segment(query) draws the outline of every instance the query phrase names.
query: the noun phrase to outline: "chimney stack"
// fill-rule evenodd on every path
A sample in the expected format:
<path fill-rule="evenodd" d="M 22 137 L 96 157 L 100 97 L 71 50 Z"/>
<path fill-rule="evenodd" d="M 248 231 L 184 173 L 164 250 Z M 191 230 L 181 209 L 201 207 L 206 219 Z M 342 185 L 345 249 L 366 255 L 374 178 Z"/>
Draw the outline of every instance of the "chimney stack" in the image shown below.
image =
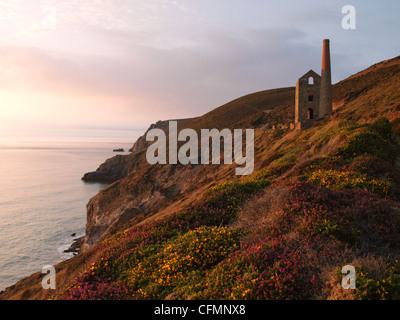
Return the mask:
<path fill-rule="evenodd" d="M 330 47 L 330 39 L 323 39 L 323 54 L 322 61 L 321 80 L 320 105 L 319 116 L 322 117 L 329 115 L 332 111 L 332 94 L 331 71 Z"/>

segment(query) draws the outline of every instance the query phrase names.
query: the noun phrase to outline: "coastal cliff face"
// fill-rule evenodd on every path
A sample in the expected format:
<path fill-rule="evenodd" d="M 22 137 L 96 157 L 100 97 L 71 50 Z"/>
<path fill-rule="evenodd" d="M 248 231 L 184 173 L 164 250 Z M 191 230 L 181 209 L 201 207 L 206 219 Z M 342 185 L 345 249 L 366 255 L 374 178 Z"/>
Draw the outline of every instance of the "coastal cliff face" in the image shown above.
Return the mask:
<path fill-rule="evenodd" d="M 234 173 L 235 165 L 149 165 L 145 158 L 146 146 L 142 140 L 134 145 L 134 153 L 109 159 L 97 170 L 110 179 L 111 184 L 99 192 L 87 205 L 86 235 L 80 253 L 75 257 L 56 266 L 58 290 L 50 294 L 40 289 L 40 273 L 30 276 L 0 294 L 0 299 L 91 298 L 108 298 L 107 294 L 125 292 L 126 287 L 119 287 L 129 274 L 129 284 L 148 281 L 140 287 L 149 296 L 141 296 L 137 291 L 129 293 L 129 297 L 161 299 L 174 297 L 178 298 L 221 299 L 227 291 L 234 298 L 261 298 L 253 285 L 265 283 L 270 287 L 275 288 L 269 277 L 263 278 L 268 272 L 275 273 L 276 257 L 284 270 L 280 275 L 279 289 L 264 292 L 264 299 L 286 299 L 294 292 L 304 291 L 304 298 L 343 298 L 332 278 L 341 263 L 357 262 L 382 263 L 386 258 L 380 255 L 398 246 L 400 204 L 398 166 L 395 159 L 399 153 L 392 129 L 400 135 L 400 57 L 376 65 L 333 86 L 333 97 L 336 108 L 331 116 L 316 122 L 314 127 L 306 131 L 270 130 L 271 125 L 294 119 L 294 88 L 286 88 L 255 93 L 235 100 L 198 118 L 186 120 L 180 128 L 248 128 L 255 128 L 255 172 L 249 177 L 238 178 Z M 197 288 L 193 283 L 175 284 L 156 291 L 159 282 L 152 282 L 155 275 L 164 275 L 163 264 L 171 251 L 182 255 L 179 263 L 193 257 L 200 269 L 191 269 L 190 278 L 207 283 L 210 289 Z M 94 277 L 107 275 L 107 279 L 115 276 L 119 282 L 110 282 L 104 287 L 96 287 L 92 278 L 87 281 L 85 271 L 93 267 Z M 202 257 L 190 246 L 195 239 L 209 246 Z M 237 240 L 238 230 L 244 230 L 243 249 Z M 346 262 L 341 251 L 345 245 L 348 254 Z M 250 275 L 247 270 L 265 270 Z M 154 126 L 166 128 L 167 121 Z M 353 245 L 363 243 L 362 251 Z M 377 260 L 370 259 L 371 254 L 378 254 Z M 286 277 L 301 272 L 302 276 Z M 275 257 L 269 266 L 269 256 Z M 391 119 L 391 123 L 379 116 Z M 211 256 L 219 259 L 209 261 Z M 159 273 L 149 274 L 153 269 Z M 137 262 L 143 263 L 145 270 Z"/>
<path fill-rule="evenodd" d="M 114 183 L 102 190 L 90 200 L 87 206 L 87 215 L 86 236 L 80 252 L 85 252 L 97 243 L 105 239 L 119 230 L 126 227 L 128 223 L 136 224 L 147 219 L 152 219 L 173 212 L 178 208 L 189 207 L 207 187 L 218 170 L 218 166 L 213 167 L 195 166 L 191 165 L 185 166 L 180 165 L 150 166 L 141 158 L 141 168 L 132 172 L 129 176 Z M 221 178 L 227 174 L 227 172 L 221 172 Z"/>

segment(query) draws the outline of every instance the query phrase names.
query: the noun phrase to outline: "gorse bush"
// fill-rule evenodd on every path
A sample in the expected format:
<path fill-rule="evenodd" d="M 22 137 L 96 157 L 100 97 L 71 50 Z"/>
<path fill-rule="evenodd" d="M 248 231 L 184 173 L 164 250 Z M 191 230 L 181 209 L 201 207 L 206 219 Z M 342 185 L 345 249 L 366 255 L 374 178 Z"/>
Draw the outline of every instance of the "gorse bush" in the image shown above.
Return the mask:
<path fill-rule="evenodd" d="M 369 126 L 370 131 L 375 133 L 379 135 L 383 140 L 391 142 L 395 142 L 394 138 L 394 134 L 392 126 L 387 118 L 383 117 L 379 117 L 374 123 Z"/>
<path fill-rule="evenodd" d="M 353 130 L 360 127 L 360 126 L 357 122 L 348 120 L 341 120 L 339 123 L 339 127 L 340 129 Z"/>
<path fill-rule="evenodd" d="M 289 147 L 282 151 L 279 158 L 271 164 L 273 167 L 286 166 L 290 166 L 294 164 L 295 164 L 299 154 L 304 149 L 301 147 L 295 146 L 293 147 Z"/>
<path fill-rule="evenodd" d="M 345 158 L 352 158 L 363 154 L 367 154 L 380 157 L 387 159 L 389 156 L 387 149 L 387 141 L 383 140 L 379 135 L 371 132 L 357 132 L 350 137 L 347 145 L 339 150 L 337 154 Z"/>
<path fill-rule="evenodd" d="M 201 272 L 211 267 L 220 261 L 239 246 L 240 233 L 236 231 L 225 228 L 211 227 L 201 227 L 201 228 L 191 231 L 167 244 L 159 253 L 143 261 L 135 268 L 129 271 L 129 283 L 131 287 L 138 289 L 147 297 L 157 298 L 171 293 L 178 282 L 184 280 L 192 272 L 197 271 Z"/>
<path fill-rule="evenodd" d="M 209 204 L 216 207 L 221 207 L 226 208 L 229 212 L 234 213 L 244 202 L 248 197 L 267 188 L 271 184 L 270 180 L 266 179 L 261 179 L 261 180 L 230 182 L 223 183 L 217 186 L 213 187 L 210 191 L 210 197 Z"/>
<path fill-rule="evenodd" d="M 337 151 L 336 155 L 347 159 L 356 157 L 360 155 L 366 154 L 388 160 L 392 159 L 399 151 L 397 146 L 394 141 L 392 128 L 389 121 L 385 118 L 380 118 L 373 123 L 353 130 L 348 138 L 348 143 Z"/>
<path fill-rule="evenodd" d="M 368 175 L 353 171 L 347 171 L 325 170 L 317 169 L 311 173 L 309 177 L 309 181 L 320 186 L 338 190 L 345 189 L 361 189 L 369 191 L 380 195 L 386 197 L 391 187 L 391 182 L 386 179 L 378 179 L 370 177 Z"/>

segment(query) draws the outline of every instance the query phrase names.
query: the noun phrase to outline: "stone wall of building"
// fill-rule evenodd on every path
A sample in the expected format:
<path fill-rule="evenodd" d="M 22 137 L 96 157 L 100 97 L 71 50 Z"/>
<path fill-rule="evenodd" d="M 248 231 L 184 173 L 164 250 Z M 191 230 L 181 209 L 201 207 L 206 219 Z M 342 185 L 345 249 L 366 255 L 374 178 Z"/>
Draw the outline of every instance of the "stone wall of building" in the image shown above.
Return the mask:
<path fill-rule="evenodd" d="M 295 115 L 295 124 L 299 123 L 314 122 L 314 120 L 319 118 L 320 91 L 321 85 L 321 78 L 318 74 L 311 70 L 298 80 L 296 87 Z"/>

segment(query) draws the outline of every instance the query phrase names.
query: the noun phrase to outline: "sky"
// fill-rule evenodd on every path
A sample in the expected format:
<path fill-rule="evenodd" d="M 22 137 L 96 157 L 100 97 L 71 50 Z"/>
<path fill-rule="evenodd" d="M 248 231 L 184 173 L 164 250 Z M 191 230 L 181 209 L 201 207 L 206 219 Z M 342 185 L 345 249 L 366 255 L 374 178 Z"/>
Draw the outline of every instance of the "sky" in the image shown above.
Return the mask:
<path fill-rule="evenodd" d="M 77 139 L 113 141 L 133 141 L 155 121 L 199 116 L 217 107 L 246 94 L 274 88 L 295 86 L 297 79 L 311 69 L 319 73 L 321 66 L 322 39 L 331 39 L 332 79 L 335 83 L 376 63 L 400 55 L 400 43 L 398 33 L 400 29 L 400 2 L 389 0 L 290 0 L 98 0 L 0 0 L 0 140 L 20 139 L 65 140 Z M 344 29 L 342 7 L 351 4 L 356 10 L 356 29 Z"/>

